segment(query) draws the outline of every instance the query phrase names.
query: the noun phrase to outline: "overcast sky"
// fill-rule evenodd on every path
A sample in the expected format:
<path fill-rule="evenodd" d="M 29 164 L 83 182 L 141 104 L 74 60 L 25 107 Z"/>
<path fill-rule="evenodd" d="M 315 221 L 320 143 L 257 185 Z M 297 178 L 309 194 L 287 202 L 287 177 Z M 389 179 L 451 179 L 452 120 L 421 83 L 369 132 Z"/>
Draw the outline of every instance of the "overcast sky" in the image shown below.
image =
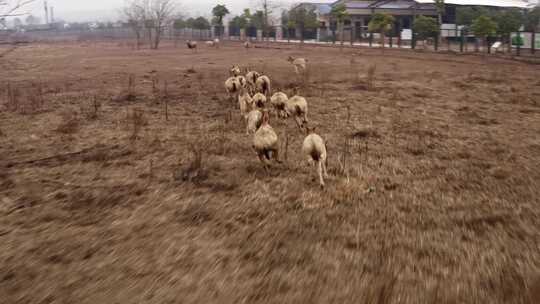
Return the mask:
<path fill-rule="evenodd" d="M 125 0 L 48 0 L 48 6 L 54 6 L 55 18 L 70 21 L 112 20 L 116 18 L 118 10 L 124 5 Z M 187 15 L 210 15 L 211 8 L 218 4 L 225 4 L 233 14 L 242 12 L 243 8 L 249 7 L 253 9 L 259 6 L 260 0 L 178 0 L 182 12 Z M 44 20 L 43 0 L 37 0 L 30 8 L 31 13 L 39 17 Z M 285 8 L 296 2 L 300 2 L 303 0 L 270 0 L 270 2 L 280 4 Z M 333 2 L 333 0 L 318 0 L 315 2 Z M 280 12 L 280 9 L 275 10 Z"/>

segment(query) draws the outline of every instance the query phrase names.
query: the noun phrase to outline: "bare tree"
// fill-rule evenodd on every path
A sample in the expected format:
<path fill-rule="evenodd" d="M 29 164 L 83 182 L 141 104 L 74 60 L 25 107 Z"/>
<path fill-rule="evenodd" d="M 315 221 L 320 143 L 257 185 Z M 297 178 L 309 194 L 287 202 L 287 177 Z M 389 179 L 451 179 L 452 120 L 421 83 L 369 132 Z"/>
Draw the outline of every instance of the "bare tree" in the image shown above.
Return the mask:
<path fill-rule="evenodd" d="M 137 49 L 141 49 L 141 40 L 142 32 L 144 28 L 143 18 L 144 14 L 140 9 L 140 7 L 136 5 L 130 4 L 122 9 L 122 14 L 126 17 L 128 25 L 132 29 L 135 34 L 135 38 L 137 39 Z"/>
<path fill-rule="evenodd" d="M 22 16 L 28 14 L 28 12 L 22 12 L 23 8 L 36 0 L 18 0 L 14 1 L 6 0 L 0 0 L 0 25 L 5 22 L 7 17 L 13 17 Z M 4 57 L 7 54 L 11 52 L 17 48 L 15 44 L 12 48 L 5 50 L 7 51 L 0 52 L 0 58 Z M 8 31 L 8 39 L 10 35 L 11 35 Z"/>
<path fill-rule="evenodd" d="M 269 25 L 273 23 L 271 19 L 272 14 L 274 9 L 276 9 L 282 6 L 283 5 L 273 2 L 275 1 L 263 0 L 259 0 L 259 5 L 262 9 L 263 15 L 264 15 L 263 22 L 263 39 L 265 39 L 269 42 Z"/>
<path fill-rule="evenodd" d="M 175 2 L 172 0 L 155 0 L 151 2 L 150 11 L 150 17 L 153 21 L 153 25 L 155 32 L 153 44 L 153 49 L 158 49 L 161 39 L 163 33 L 166 25 L 171 21 L 175 8 Z"/>
<path fill-rule="evenodd" d="M 0 18 L 2 18 L 18 16 L 26 15 L 28 13 L 26 12 L 20 12 L 23 8 L 31 3 L 37 1 L 35 0 L 19 0 L 15 1 L 5 0 L 0 0 Z"/>
<path fill-rule="evenodd" d="M 153 49 L 158 49 L 164 30 L 166 26 L 173 17 L 176 4 L 175 0 L 128 0 L 123 10 L 123 15 L 128 19 L 128 23 L 135 33 L 138 46 L 145 30 L 149 39 L 150 47 Z"/>
<path fill-rule="evenodd" d="M 140 5 L 139 1 L 131 1 L 123 8 L 122 13 L 126 18 L 127 22 L 130 27 L 134 32 L 136 37 L 136 43 L 137 49 L 140 49 L 142 35 L 143 35 L 145 15 L 144 6 Z"/>

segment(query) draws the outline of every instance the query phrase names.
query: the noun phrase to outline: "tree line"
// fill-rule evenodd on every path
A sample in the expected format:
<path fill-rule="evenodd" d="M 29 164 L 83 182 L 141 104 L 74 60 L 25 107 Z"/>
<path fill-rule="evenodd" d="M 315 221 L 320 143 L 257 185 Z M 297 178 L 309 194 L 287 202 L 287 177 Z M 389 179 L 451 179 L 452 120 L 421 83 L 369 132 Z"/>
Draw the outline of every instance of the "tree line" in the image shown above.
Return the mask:
<path fill-rule="evenodd" d="M 484 7 L 456 7 L 456 24 L 461 27 L 462 35 L 473 34 L 477 37 L 483 39 L 486 44 L 491 37 L 500 37 L 510 45 L 510 37 L 511 33 L 520 31 L 520 29 L 531 32 L 540 30 L 540 6 L 530 10 L 524 10 L 513 8 L 500 9 Z M 440 31 L 441 17 L 438 22 L 432 18 L 424 16 L 420 16 L 414 19 L 413 29 L 419 39 L 425 39 L 431 37 L 440 37 Z M 440 16 L 445 15 L 445 10 L 444 1 L 437 1 L 442 4 L 440 7 Z"/>
<path fill-rule="evenodd" d="M 175 12 L 176 4 L 174 0 L 129 0 L 123 10 L 123 15 L 127 18 L 127 23 L 135 32 L 138 46 L 143 37 L 147 37 L 152 48 L 157 48 L 165 27 L 171 27 L 175 29 L 188 28 L 202 30 L 208 30 L 214 27 L 219 38 L 224 34 L 224 18 L 231 13 L 225 5 L 219 4 L 213 7 L 211 20 L 202 16 L 186 18 Z M 283 29 L 285 37 L 289 39 L 293 36 L 303 41 L 305 33 L 322 27 L 318 19 L 315 5 L 306 4 L 296 5 L 281 11 L 280 24 L 273 17 L 274 10 L 279 7 L 268 0 L 259 0 L 257 8 L 253 11 L 247 8 L 242 13 L 231 17 L 228 25 L 234 35 L 238 35 L 241 28 L 247 31 L 261 30 L 264 38 L 270 37 L 274 27 L 279 26 Z M 481 7 L 457 7 L 456 12 L 456 24 L 463 26 L 463 30 L 485 39 L 498 35 L 509 39 L 511 33 L 517 31 L 523 26 L 526 31 L 538 30 L 540 19 L 540 7 L 527 11 L 516 9 L 500 9 Z M 431 37 L 441 37 L 440 28 L 447 9 L 443 0 L 436 0 L 435 5 L 437 12 L 437 18 L 426 16 L 414 16 L 413 29 L 416 38 L 423 39 Z M 340 34 L 341 45 L 344 41 L 345 22 L 350 19 L 344 4 L 333 5 L 330 14 L 330 24 L 326 27 L 332 31 L 333 43 L 337 40 L 336 33 Z M 368 31 L 372 33 L 379 33 L 383 47 L 385 36 L 395 29 L 395 19 L 392 15 L 380 13 L 373 14 L 368 25 Z"/>

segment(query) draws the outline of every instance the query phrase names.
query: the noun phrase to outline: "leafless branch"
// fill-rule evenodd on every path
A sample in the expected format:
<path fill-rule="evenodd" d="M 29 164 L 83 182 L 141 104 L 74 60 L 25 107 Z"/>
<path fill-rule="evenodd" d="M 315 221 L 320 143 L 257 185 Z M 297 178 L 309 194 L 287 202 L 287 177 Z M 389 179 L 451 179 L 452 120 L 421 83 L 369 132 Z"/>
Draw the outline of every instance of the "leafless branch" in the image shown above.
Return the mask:
<path fill-rule="evenodd" d="M 142 33 L 146 30 L 152 48 L 157 50 L 165 27 L 174 15 L 174 11 L 176 7 L 176 0 L 131 0 L 127 1 L 122 13 L 126 17 L 129 24 L 136 34 L 137 40 L 137 46 L 139 46 Z"/>
<path fill-rule="evenodd" d="M 4 7 L 0 9 L 0 18 L 10 17 L 17 16 L 26 15 L 23 13 L 17 13 L 16 11 L 31 3 L 37 1 L 35 0 L 19 0 L 14 3 L 9 2 L 11 1 L 4 0 L 0 0 L 0 7 Z"/>

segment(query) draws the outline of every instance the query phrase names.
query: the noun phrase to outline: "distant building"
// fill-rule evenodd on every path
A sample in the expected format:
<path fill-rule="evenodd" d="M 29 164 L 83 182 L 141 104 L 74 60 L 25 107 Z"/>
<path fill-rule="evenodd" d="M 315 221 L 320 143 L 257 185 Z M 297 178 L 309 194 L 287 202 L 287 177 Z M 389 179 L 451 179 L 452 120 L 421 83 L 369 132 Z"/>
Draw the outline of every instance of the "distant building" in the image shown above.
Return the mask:
<path fill-rule="evenodd" d="M 395 19 L 395 23 L 393 27 L 395 34 L 399 33 L 404 29 L 411 29 L 415 16 L 421 15 L 428 16 L 437 17 L 437 10 L 433 0 L 339 0 L 328 4 L 312 2 L 304 2 L 299 5 L 314 7 L 320 23 L 320 27 L 317 32 L 317 39 L 328 36 L 331 31 L 337 31 L 337 23 L 330 14 L 332 8 L 341 4 L 345 5 L 349 17 L 344 22 L 344 32 L 345 40 L 355 40 L 367 37 L 368 33 L 368 25 L 373 15 L 377 13 L 384 13 L 392 15 Z M 445 0 L 446 11 L 443 17 L 443 28 L 455 28 L 456 10 L 457 6 L 481 6 L 505 8 L 520 8 L 525 9 L 531 7 L 531 1 L 519 0 Z"/>
<path fill-rule="evenodd" d="M 415 15 L 437 16 L 436 6 L 431 3 L 420 3 L 416 1 L 410 0 L 376 1 L 378 0 L 364 1 L 355 1 L 341 0 L 332 4 L 332 6 L 344 4 L 351 19 L 344 21 L 344 27 L 352 30 L 352 35 L 356 38 L 366 37 L 368 29 L 368 25 L 373 15 L 379 13 L 384 13 L 392 15 L 395 19 L 395 23 L 393 27 L 396 31 L 401 31 L 401 29 L 410 29 Z M 331 27 L 337 28 L 334 20 Z"/>

